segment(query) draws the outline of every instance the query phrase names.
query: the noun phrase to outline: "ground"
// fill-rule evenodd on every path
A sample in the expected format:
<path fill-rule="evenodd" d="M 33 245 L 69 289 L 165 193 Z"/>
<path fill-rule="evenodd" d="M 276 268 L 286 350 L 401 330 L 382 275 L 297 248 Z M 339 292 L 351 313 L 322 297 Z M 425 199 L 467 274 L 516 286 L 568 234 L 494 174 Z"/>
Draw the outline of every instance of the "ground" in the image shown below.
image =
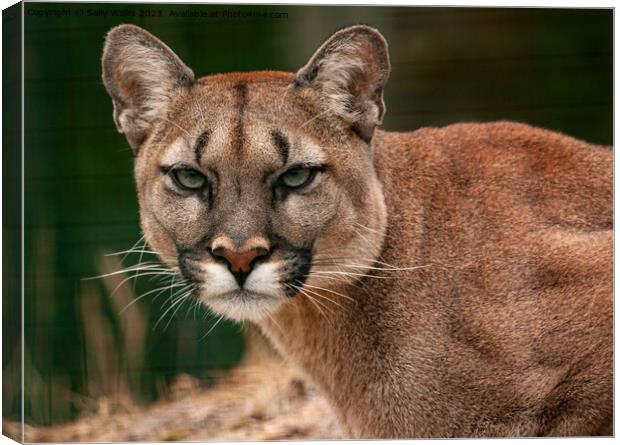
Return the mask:
<path fill-rule="evenodd" d="M 220 380 L 218 384 L 209 388 L 203 388 L 200 381 L 187 375 L 179 377 L 170 390 L 170 396 L 147 407 L 139 407 L 130 403 L 114 403 L 106 399 L 101 399 L 96 413 L 87 415 L 70 423 L 48 427 L 26 427 L 26 442 L 44 442 L 189 441 L 286 440 L 338 439 L 342 437 L 335 417 L 324 397 L 303 378 L 300 372 L 277 356 L 261 354 L 249 354 L 243 362 Z M 12 426 L 5 423 L 5 429 Z"/>

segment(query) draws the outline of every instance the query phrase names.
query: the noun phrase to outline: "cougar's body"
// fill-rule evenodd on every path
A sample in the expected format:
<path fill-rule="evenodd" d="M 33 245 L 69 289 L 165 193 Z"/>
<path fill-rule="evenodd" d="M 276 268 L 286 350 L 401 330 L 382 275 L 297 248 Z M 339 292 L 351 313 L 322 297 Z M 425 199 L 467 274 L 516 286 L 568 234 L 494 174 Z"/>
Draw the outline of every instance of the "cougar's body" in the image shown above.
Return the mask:
<path fill-rule="evenodd" d="M 412 271 L 368 272 L 376 276 L 341 291 L 356 300 L 339 299 L 343 306 L 328 323 L 310 304 L 282 314 L 267 330 L 285 354 L 301 365 L 340 409 L 342 422 L 354 437 L 442 437 L 551 436 L 612 434 L 612 201 L 611 152 L 556 133 L 509 122 L 486 124 L 460 124 L 438 129 L 422 129 L 412 133 L 378 132 L 375 136 L 376 165 L 385 196 L 388 220 L 380 262 L 422 267 Z"/>
<path fill-rule="evenodd" d="M 219 315 L 257 323 L 281 354 L 300 367 L 330 400 L 348 437 L 381 438 L 612 435 L 612 151 L 553 132 L 515 123 L 465 124 L 395 134 L 378 129 L 385 111 L 382 94 L 390 71 L 386 42 L 376 30 L 360 25 L 334 34 L 297 73 L 266 72 L 221 74 L 198 79 L 167 46 L 140 28 L 125 24 L 109 32 L 103 58 L 103 81 L 114 102 L 114 120 L 136 153 L 135 173 L 144 235 L 151 247 L 194 290 L 193 295 Z"/>

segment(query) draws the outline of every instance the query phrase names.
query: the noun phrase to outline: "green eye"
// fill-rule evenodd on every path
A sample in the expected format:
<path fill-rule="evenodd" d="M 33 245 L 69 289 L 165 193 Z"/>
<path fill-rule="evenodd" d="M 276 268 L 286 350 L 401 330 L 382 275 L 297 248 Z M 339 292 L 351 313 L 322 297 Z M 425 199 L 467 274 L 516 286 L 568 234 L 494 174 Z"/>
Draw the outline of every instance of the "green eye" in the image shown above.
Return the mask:
<path fill-rule="evenodd" d="M 283 184 L 288 187 L 293 188 L 298 188 L 302 186 L 306 185 L 313 179 L 314 173 L 312 169 L 303 167 L 295 167 L 288 171 L 283 174 L 280 179 Z"/>
<path fill-rule="evenodd" d="M 194 190 L 202 188 L 206 182 L 206 178 L 200 173 L 194 170 L 190 169 L 183 168 L 181 169 L 177 169 L 172 172 L 174 178 L 177 183 L 181 186 L 187 189 Z"/>

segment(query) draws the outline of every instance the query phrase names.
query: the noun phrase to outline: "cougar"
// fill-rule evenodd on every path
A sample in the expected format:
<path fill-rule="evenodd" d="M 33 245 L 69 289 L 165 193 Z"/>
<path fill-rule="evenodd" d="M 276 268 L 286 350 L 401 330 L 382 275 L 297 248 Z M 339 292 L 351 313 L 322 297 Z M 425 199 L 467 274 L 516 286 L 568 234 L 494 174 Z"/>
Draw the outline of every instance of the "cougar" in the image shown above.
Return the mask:
<path fill-rule="evenodd" d="M 511 122 L 457 124 L 402 133 L 379 130 L 385 111 L 383 93 L 390 71 L 387 42 L 377 30 L 362 24 L 343 29 L 332 35 L 296 73 L 273 71 L 219 74 L 198 78 L 163 42 L 139 27 L 122 24 L 108 32 L 102 58 L 103 82 L 112 99 L 114 122 L 135 153 L 134 169 L 142 231 L 152 250 L 192 288 L 192 296 L 220 317 L 256 323 L 282 355 L 298 367 L 326 395 L 347 435 L 353 438 L 386 438 L 611 435 L 613 424 L 612 367 L 612 151 L 607 147 L 592 145 L 559 133 Z"/>

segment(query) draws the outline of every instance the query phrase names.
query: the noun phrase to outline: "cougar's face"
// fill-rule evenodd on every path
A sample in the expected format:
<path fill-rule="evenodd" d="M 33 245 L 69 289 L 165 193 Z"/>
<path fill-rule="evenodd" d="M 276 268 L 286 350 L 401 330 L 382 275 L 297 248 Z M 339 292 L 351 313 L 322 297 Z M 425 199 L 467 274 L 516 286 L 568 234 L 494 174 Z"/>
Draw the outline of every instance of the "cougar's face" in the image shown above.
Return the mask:
<path fill-rule="evenodd" d="M 239 79 L 207 80 L 179 102 L 169 122 L 162 122 L 138 155 L 135 172 L 138 186 L 143 230 L 148 242 L 195 287 L 194 295 L 216 312 L 234 319 L 261 319 L 304 290 L 312 295 L 320 287 L 333 287 L 345 278 L 339 266 L 355 264 L 353 273 L 374 256 L 381 243 L 377 232 L 381 230 L 380 201 L 369 152 L 363 147 L 348 147 L 358 143 L 357 136 L 338 133 L 336 138 L 329 138 L 330 131 L 314 132 L 311 110 L 295 109 L 295 102 L 301 99 L 287 77 L 255 82 Z"/>
<path fill-rule="evenodd" d="M 380 252 L 386 220 L 382 192 L 373 167 L 371 137 L 384 113 L 382 93 L 389 71 L 386 43 L 377 31 L 364 26 L 351 27 L 334 34 L 296 74 L 275 72 L 235 73 L 195 79 L 193 72 L 160 40 L 134 25 L 121 25 L 108 32 L 102 60 L 104 84 L 114 103 L 114 121 L 136 153 L 135 173 L 144 236 L 159 256 L 193 285 L 194 295 L 216 312 L 233 319 L 258 321 L 281 308 L 284 303 L 329 292 L 361 277 Z"/>

